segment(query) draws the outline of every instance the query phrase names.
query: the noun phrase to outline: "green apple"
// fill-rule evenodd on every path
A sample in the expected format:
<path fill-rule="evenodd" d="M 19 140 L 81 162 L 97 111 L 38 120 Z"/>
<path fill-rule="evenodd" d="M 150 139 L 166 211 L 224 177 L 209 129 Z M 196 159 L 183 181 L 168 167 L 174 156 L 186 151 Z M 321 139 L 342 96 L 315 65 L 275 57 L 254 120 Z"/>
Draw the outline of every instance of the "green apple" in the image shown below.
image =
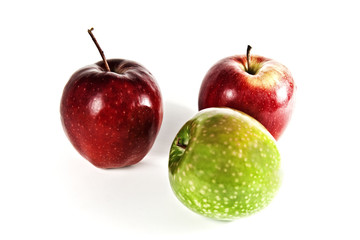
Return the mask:
<path fill-rule="evenodd" d="M 201 111 L 185 124 L 178 133 L 171 146 L 169 162 L 169 176 L 170 184 L 177 198 L 187 207 L 197 213 L 210 218 L 221 220 L 231 220 L 252 214 L 266 207 L 275 196 L 280 186 L 280 155 L 274 138 L 258 121 L 242 112 L 226 108 L 209 108 Z"/>

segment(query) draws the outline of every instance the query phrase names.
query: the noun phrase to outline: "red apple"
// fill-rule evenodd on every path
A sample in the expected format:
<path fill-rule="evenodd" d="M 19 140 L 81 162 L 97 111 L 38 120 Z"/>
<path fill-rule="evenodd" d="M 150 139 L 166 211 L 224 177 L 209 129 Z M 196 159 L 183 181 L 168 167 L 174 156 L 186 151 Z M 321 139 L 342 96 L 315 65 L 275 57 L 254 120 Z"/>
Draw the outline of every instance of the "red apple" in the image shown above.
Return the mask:
<path fill-rule="evenodd" d="M 161 93 L 155 79 L 149 71 L 139 64 L 130 60 L 116 59 L 106 60 L 104 55 L 92 34 L 90 28 L 89 33 L 93 39 L 103 58 L 103 61 L 81 68 L 73 74 L 64 89 L 60 105 L 61 119 L 65 133 L 77 151 L 94 165 L 100 168 L 117 168 L 132 165 L 142 160 L 151 148 L 159 131 L 162 122 L 163 112 Z"/>
<path fill-rule="evenodd" d="M 251 46 L 248 46 L 248 50 L 246 55 L 233 56 L 225 58 L 216 63 L 207 73 L 203 81 L 200 89 L 198 102 L 199 110 L 212 107 L 228 107 L 239 110 L 252 116 L 265 126 L 275 139 L 278 139 L 285 129 L 291 117 L 295 100 L 296 85 L 290 72 L 285 66 L 271 59 L 255 55 L 250 55 Z"/>

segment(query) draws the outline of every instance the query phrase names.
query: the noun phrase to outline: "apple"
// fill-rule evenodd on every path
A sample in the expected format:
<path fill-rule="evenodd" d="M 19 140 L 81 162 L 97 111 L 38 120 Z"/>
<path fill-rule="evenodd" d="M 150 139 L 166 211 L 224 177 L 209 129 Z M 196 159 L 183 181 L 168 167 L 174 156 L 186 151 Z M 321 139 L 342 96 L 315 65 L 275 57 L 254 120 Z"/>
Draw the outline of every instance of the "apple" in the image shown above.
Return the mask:
<path fill-rule="evenodd" d="M 70 78 L 63 91 L 60 109 L 62 125 L 65 132 L 71 143 L 80 154 L 98 168 L 118 168 L 132 165 L 142 160 L 151 148 L 160 129 L 163 116 L 163 109 L 161 93 L 154 77 L 149 71 L 139 64 L 133 61 L 121 59 L 111 59 L 107 61 L 90 28 L 89 33 L 98 48 L 103 60 L 94 64 L 83 67 L 74 73 Z"/>
<path fill-rule="evenodd" d="M 226 107 L 233 108 L 248 114 L 256 119 L 265 126 L 277 141 L 284 131 L 292 115 L 295 100 L 296 86 L 290 71 L 283 65 L 271 59 L 256 55 L 250 55 L 251 46 L 248 46 L 247 54 L 228 57 L 217 62 L 207 73 L 204 78 L 200 88 L 198 103 L 199 110 L 211 107 Z"/>
<path fill-rule="evenodd" d="M 258 121 L 246 114 L 230 108 L 208 108 L 199 112 L 181 128 L 171 145 L 169 160 L 169 178 L 172 189 L 178 199 L 187 207 L 200 215 L 219 220 L 231 220 L 250 215 L 266 207 L 276 195 L 281 183 L 280 166 L 280 155 L 274 138 Z"/>

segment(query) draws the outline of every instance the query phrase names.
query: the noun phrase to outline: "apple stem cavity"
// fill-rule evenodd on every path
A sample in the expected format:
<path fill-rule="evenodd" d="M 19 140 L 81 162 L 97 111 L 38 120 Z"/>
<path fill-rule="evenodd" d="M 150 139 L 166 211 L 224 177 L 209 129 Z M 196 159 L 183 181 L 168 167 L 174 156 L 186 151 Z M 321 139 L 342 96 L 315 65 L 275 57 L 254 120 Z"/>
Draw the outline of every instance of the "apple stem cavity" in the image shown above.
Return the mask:
<path fill-rule="evenodd" d="M 92 28 L 88 29 L 88 32 L 96 46 L 103 60 L 105 67 L 106 71 L 110 72 L 110 68 L 106 59 L 104 53 L 98 43 L 95 37 L 92 32 L 94 29 L 95 28 Z"/>
<path fill-rule="evenodd" d="M 246 71 L 251 74 L 252 74 L 251 70 L 250 69 L 250 52 L 252 48 L 249 44 L 247 47 L 247 52 L 246 56 L 247 60 L 247 67 Z"/>

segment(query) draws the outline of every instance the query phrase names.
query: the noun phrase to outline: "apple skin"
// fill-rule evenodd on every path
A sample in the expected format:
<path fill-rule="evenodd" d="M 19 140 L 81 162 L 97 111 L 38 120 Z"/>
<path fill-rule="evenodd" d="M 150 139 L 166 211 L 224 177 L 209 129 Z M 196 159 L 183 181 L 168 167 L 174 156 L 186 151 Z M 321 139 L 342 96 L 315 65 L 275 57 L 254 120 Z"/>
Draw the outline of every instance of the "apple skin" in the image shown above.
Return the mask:
<path fill-rule="evenodd" d="M 209 108 L 199 112 L 181 128 L 174 140 L 171 147 L 169 161 L 169 176 L 170 184 L 177 198 L 187 207 L 200 215 L 219 220 L 231 220 L 247 216 L 259 211 L 269 204 L 276 194 L 281 184 L 280 163 L 280 155 L 276 145 L 276 141 L 266 129 L 255 119 L 239 111 L 228 108 Z"/>
<path fill-rule="evenodd" d="M 82 68 L 73 74 L 63 90 L 60 109 L 62 125 L 67 136 L 72 144 L 79 153 L 97 167 L 102 168 L 118 168 L 132 165 L 142 160 L 152 147 L 161 126 L 163 115 L 162 97 L 158 86 L 152 74 L 142 66 L 135 62 L 122 59 L 109 59 L 108 63 L 111 71 L 106 71 L 103 61 Z"/>
<path fill-rule="evenodd" d="M 204 78 L 200 88 L 198 103 L 199 110 L 211 107 L 226 107 L 233 108 L 248 114 L 256 119 L 266 127 L 277 141 L 287 126 L 293 111 L 295 100 L 296 86 L 290 71 L 283 65 L 273 60 L 261 56 L 255 55 L 250 55 L 250 67 L 247 71 L 247 55 L 239 55 L 225 58 L 219 61 L 209 70 Z"/>

